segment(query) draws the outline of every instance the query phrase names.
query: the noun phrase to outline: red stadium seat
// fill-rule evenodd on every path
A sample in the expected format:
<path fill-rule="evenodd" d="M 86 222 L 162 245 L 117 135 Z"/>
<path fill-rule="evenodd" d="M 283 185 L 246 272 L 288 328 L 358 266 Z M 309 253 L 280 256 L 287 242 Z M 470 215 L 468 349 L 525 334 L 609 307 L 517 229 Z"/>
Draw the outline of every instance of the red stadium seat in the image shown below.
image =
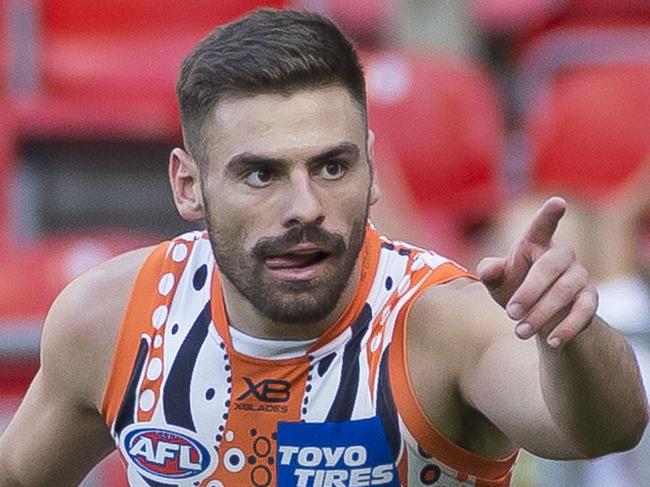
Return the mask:
<path fill-rule="evenodd" d="M 528 49 L 521 65 L 518 83 L 518 100 L 528 142 L 529 168 L 535 188 L 564 188 L 594 202 L 605 197 L 632 174 L 650 154 L 650 28 L 618 28 L 602 29 L 573 27 L 552 32 L 542 37 Z"/>
<path fill-rule="evenodd" d="M 503 139 L 503 122 L 496 88 L 481 69 L 464 59 L 424 54 L 393 52 L 383 52 L 367 56 L 365 60 L 368 89 L 369 120 L 380 144 L 384 145 L 399 162 L 408 189 L 414 194 L 421 211 L 430 214 L 444 214 L 459 218 L 481 218 L 498 207 L 502 193 L 499 165 Z"/>
<path fill-rule="evenodd" d="M 550 30 L 561 26 L 593 24 L 601 25 L 650 23 L 650 3 L 646 0 L 519 0 L 470 0 L 469 5 L 470 13 L 477 25 L 485 32 L 520 36 L 516 41 L 528 40 Z"/>
<path fill-rule="evenodd" d="M 178 118 L 174 92 L 174 86 L 180 63 L 196 43 L 217 25 L 230 20 L 257 6 L 281 7 L 286 0 L 195 0 L 184 2 L 172 0 L 41 0 L 39 15 L 32 14 L 34 19 L 40 19 L 40 35 L 31 41 L 40 43 L 36 58 L 31 60 L 38 75 L 36 83 L 22 88 L 19 83 L 13 90 L 19 111 L 22 131 L 29 137 L 112 137 L 168 140 L 178 136 Z"/>
<path fill-rule="evenodd" d="M 338 25 L 362 45 L 377 45 L 386 32 L 396 11 L 398 4 L 397 0 L 366 0 L 362 2 L 355 2 L 347 0 L 325 0 L 325 13 L 336 21 Z"/>
<path fill-rule="evenodd" d="M 647 21 L 650 14 L 650 3 L 646 0 L 619 0 L 615 1 L 609 0 L 565 0 L 565 13 L 566 17 L 574 19 L 599 20 L 617 20 L 640 21 L 644 16 Z"/>
<path fill-rule="evenodd" d="M 529 116 L 529 130 L 533 140 L 533 157 L 532 164 L 534 185 L 539 189 L 564 187 L 594 202 L 604 198 L 632 175 L 646 158 L 650 157 L 650 62 L 645 65 L 617 65 L 581 67 L 558 74 Z"/>
<path fill-rule="evenodd" d="M 149 36 L 160 36 L 166 33 L 175 34 L 190 32 L 210 31 L 217 25 L 230 21 L 257 7 L 264 6 L 281 8 L 287 1 L 275 0 L 220 0 L 216 2 L 209 0 L 189 0 L 185 2 L 179 2 L 172 0 L 94 0 L 90 3 L 86 0 L 41 0 L 42 16 L 47 28 L 54 34 L 70 35 L 74 33 L 87 35 L 91 37 L 114 36 L 123 36 L 128 37 L 134 33 Z"/>
<path fill-rule="evenodd" d="M 646 275 L 650 275 L 650 212 L 647 213 L 645 220 L 644 225 L 642 229 L 639 246 L 640 248 L 639 255 L 639 259 Z"/>
<path fill-rule="evenodd" d="M 532 30 L 536 27 L 547 22 L 554 12 L 563 9 L 563 4 L 554 0 L 471 0 L 468 6 L 474 22 L 484 31 L 497 34 L 506 34 L 510 35 L 524 31 Z"/>
<path fill-rule="evenodd" d="M 3 257 L 0 261 L 0 275 L 12 278 L 0 280 L 0 321 L 7 323 L 23 323 L 40 324 L 53 300 L 68 282 L 87 269 L 116 255 L 155 242 L 153 238 L 142 235 L 134 235 L 114 232 L 110 233 L 89 232 L 84 235 L 62 234 L 46 236 L 27 246 L 5 245 L 3 249 Z"/>
<path fill-rule="evenodd" d="M 373 53 L 364 57 L 367 76 L 369 123 L 376 134 L 377 144 L 376 158 L 381 183 L 383 173 L 395 173 L 381 168 L 383 164 L 397 163 L 402 181 L 391 186 L 402 185 L 407 195 L 385 194 L 383 198 L 404 198 L 409 203 L 415 219 L 423 222 L 437 251 L 468 263 L 475 259 L 480 241 L 480 232 L 501 205 L 504 193 L 500 164 L 504 131 L 503 118 L 496 88 L 483 70 L 467 60 L 455 57 L 420 53 L 392 52 Z"/>

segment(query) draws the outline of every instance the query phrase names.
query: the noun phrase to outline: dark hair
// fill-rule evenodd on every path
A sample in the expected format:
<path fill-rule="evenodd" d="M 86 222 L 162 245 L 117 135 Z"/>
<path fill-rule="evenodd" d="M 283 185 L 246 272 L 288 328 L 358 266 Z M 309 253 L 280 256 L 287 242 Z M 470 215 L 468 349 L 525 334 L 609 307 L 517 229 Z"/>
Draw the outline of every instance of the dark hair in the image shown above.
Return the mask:
<path fill-rule="evenodd" d="M 218 101 L 228 96 L 243 96 L 264 93 L 287 93 L 299 89 L 339 84 L 348 89 L 366 117 L 366 103 L 364 75 L 356 52 L 352 44 L 332 21 L 315 13 L 287 10 L 260 9 L 240 19 L 215 29 L 189 54 L 182 64 L 176 88 L 185 140 L 194 158 L 207 160 L 203 130 L 205 121 Z"/>

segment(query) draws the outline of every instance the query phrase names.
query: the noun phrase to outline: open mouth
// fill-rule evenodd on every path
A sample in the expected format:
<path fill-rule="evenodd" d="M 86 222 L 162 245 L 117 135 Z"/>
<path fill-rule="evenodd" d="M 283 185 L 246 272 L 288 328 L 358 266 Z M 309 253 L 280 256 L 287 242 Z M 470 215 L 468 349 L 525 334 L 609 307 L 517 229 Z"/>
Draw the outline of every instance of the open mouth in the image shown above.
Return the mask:
<path fill-rule="evenodd" d="M 327 258 L 329 254 L 322 251 L 315 251 L 317 252 L 301 253 L 289 253 L 277 256 L 271 256 L 266 259 L 266 264 L 270 269 L 287 268 L 305 268 L 317 264 Z"/>
<path fill-rule="evenodd" d="M 331 254 L 321 249 L 308 248 L 302 249 L 294 249 L 282 254 L 269 256 L 264 260 L 268 270 L 283 280 L 308 280 L 314 278 L 320 272 L 326 261 Z"/>

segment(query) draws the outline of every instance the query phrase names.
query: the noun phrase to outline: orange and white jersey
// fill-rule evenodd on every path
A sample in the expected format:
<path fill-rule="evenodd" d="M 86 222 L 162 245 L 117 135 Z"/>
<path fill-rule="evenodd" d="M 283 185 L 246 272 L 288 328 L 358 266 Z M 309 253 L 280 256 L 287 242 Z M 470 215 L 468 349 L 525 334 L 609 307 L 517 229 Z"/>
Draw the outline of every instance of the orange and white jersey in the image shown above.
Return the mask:
<path fill-rule="evenodd" d="M 482 458 L 453 444 L 436 431 L 418 404 L 411 385 L 406 358 L 406 326 L 409 307 L 425 288 L 468 275 L 466 271 L 437 254 L 384 238 L 370 226 L 360 255 L 361 276 L 353 300 L 338 322 L 316 340 L 301 342 L 275 342 L 249 337 L 229 327 L 219 279 L 209 239 L 201 232 L 187 234 L 158 246 L 146 260 L 137 277 L 118 340 L 113 367 L 101 409 L 126 466 L 130 485 L 141 487 L 185 486 L 190 487 L 347 487 L 370 486 L 507 487 L 517 453 L 498 460 Z"/>

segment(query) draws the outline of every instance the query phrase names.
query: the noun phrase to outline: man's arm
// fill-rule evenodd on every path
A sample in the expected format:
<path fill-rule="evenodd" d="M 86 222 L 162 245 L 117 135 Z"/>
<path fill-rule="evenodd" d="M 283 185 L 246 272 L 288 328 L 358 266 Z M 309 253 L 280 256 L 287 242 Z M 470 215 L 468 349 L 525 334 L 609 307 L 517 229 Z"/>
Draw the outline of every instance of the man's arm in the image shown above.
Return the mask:
<path fill-rule="evenodd" d="M 77 485 L 92 467 L 111 451 L 114 446 L 99 410 L 112 359 L 115 340 L 136 272 L 145 257 L 152 249 L 141 249 L 116 258 L 91 270 L 71 283 L 56 300 L 47 316 L 42 337 L 41 366 L 17 412 L 0 439 L 0 486 L 64 486 Z"/>
<path fill-rule="evenodd" d="M 647 405 L 635 358 L 623 336 L 596 317 L 597 296 L 585 270 L 575 262 L 575 256 L 570 250 L 550 242 L 565 208 L 564 202 L 556 198 L 548 201 L 534 218 L 523 239 L 513 247 L 507 258 L 486 260 L 480 267 L 479 275 L 493 298 L 515 322 L 515 333 L 521 340 L 536 339 L 526 342 L 517 339 L 506 317 L 496 318 L 485 324 L 485 346 L 475 361 L 467 366 L 460 379 L 461 389 L 467 401 L 486 416 L 517 444 L 539 455 L 552 458 L 589 458 L 632 448 L 640 439 L 648 419 Z M 473 298 L 484 312 L 482 319 L 498 315 L 491 308 L 486 292 L 479 290 Z"/>
<path fill-rule="evenodd" d="M 634 354 L 621 333 L 608 326 L 596 316 L 587 330 L 558 351 L 554 351 L 538 340 L 541 362 L 540 370 L 542 391 L 547 404 L 556 424 L 572 438 L 580 452 L 591 458 L 614 452 L 624 451 L 632 448 L 638 444 L 647 424 L 647 406 L 638 368 Z"/>
<path fill-rule="evenodd" d="M 619 332 L 597 321 L 586 330 L 558 350 L 551 349 L 542 338 L 524 341 L 516 337 L 512 330 L 514 324 L 490 298 L 480 283 L 471 283 L 454 292 L 471 300 L 473 311 L 464 313 L 464 326 L 477 342 L 469 348 L 459 379 L 461 393 L 466 402 L 483 414 L 516 445 L 542 457 L 556 459 L 573 459 L 588 458 L 631 448 L 638 442 L 647 419 L 643 393 L 634 356 L 624 338 Z"/>

